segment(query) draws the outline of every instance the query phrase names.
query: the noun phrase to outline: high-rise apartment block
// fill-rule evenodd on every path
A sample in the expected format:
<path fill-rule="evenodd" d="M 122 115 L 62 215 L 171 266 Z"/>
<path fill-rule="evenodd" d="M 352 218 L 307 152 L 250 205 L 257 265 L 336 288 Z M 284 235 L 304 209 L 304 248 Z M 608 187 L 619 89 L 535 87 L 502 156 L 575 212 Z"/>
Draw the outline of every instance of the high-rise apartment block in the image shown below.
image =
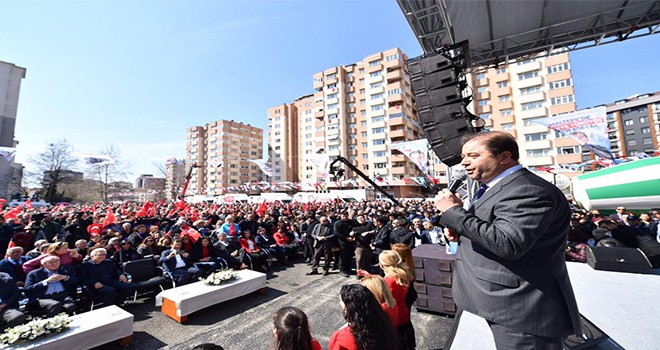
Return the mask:
<path fill-rule="evenodd" d="M 639 153 L 645 153 L 650 155 L 657 154 L 660 144 L 660 92 L 656 92 L 652 94 L 641 94 L 606 105 L 608 129 L 608 134 L 611 144 L 611 151 L 616 156 L 633 156 Z"/>
<path fill-rule="evenodd" d="M 185 180 L 186 165 L 185 161 L 180 161 L 176 159 L 170 159 L 166 164 L 166 168 L 165 172 L 166 178 L 165 187 L 166 199 L 170 200 L 177 199 L 179 195 Z"/>
<path fill-rule="evenodd" d="M 372 54 L 358 63 L 330 68 L 313 76 L 314 93 L 300 97 L 291 103 L 268 108 L 268 123 L 269 153 L 275 173 L 275 181 L 317 182 L 321 180 L 321 175 L 309 158 L 317 154 L 327 154 L 331 160 L 339 156 L 343 156 L 370 177 L 394 178 L 420 176 L 422 172 L 402 154 L 389 148 L 393 143 L 416 140 L 424 137 L 414 104 L 410 86 L 410 81 L 405 63 L 407 57 L 399 48 Z M 347 178 L 357 177 L 349 169 L 345 169 Z"/>
<path fill-rule="evenodd" d="M 257 165 L 248 160 L 253 159 L 261 159 L 263 155 L 263 129 L 239 122 L 224 120 L 219 120 L 202 126 L 195 126 L 187 129 L 186 162 L 187 166 L 194 166 L 189 187 L 192 193 L 205 194 L 219 194 L 219 188 L 240 186 L 250 182 L 258 182 L 262 180 L 262 173 Z"/>
<path fill-rule="evenodd" d="M 473 111 L 486 121 L 486 128 L 510 132 L 517 139 L 520 149 L 520 159 L 522 164 L 529 167 L 580 163 L 584 159 L 578 142 L 537 123 L 551 116 L 576 111 L 576 104 L 569 55 L 564 52 L 546 57 L 539 57 L 520 59 L 515 62 L 504 63 L 498 67 L 479 71 L 471 75 L 471 86 L 474 94 Z"/>
<path fill-rule="evenodd" d="M 14 139 L 14 135 L 17 113 L 21 82 L 26 77 L 26 69 L 7 62 L 0 61 L 0 147 L 15 147 L 18 142 Z M 4 157 L 0 157 L 0 198 L 6 198 L 18 192 L 22 178 L 22 165 L 14 163 L 13 158 L 9 160 Z"/>

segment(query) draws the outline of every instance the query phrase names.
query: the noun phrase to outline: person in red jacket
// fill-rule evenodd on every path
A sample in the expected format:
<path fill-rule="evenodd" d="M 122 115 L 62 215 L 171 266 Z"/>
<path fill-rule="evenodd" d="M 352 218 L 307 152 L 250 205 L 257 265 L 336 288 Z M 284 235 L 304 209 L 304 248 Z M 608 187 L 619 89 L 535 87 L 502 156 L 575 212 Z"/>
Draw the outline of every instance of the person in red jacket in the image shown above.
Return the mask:
<path fill-rule="evenodd" d="M 396 327 L 396 323 L 398 320 L 398 310 L 395 299 L 392 295 L 385 279 L 378 275 L 370 275 L 361 279 L 360 284 L 368 288 L 372 293 L 380 304 L 383 310 L 388 316 L 393 326 Z"/>
<path fill-rule="evenodd" d="M 307 316 L 303 311 L 295 307 L 283 307 L 274 314 L 273 319 L 274 327 L 273 331 L 276 342 L 276 350 L 322 350 L 320 343 L 313 338 L 310 333 L 309 324 Z"/>
<path fill-rule="evenodd" d="M 394 350 L 399 348 L 399 344 L 397 336 L 390 321 L 372 293 L 364 286 L 356 284 L 342 286 L 340 293 L 340 301 L 347 324 L 335 332 L 330 338 L 329 347 L 330 350 Z"/>
<path fill-rule="evenodd" d="M 240 246 L 244 249 L 247 254 L 245 256 L 248 262 L 251 267 L 251 269 L 255 270 L 255 266 L 263 272 L 267 272 L 268 268 L 266 264 L 267 254 L 260 249 L 252 236 L 252 233 L 247 229 L 243 234 L 243 236 L 240 240 Z"/>
<path fill-rule="evenodd" d="M 396 323 L 396 330 L 401 341 L 404 349 L 415 349 L 416 346 L 414 333 L 414 329 L 410 321 L 410 310 L 406 302 L 406 298 L 410 284 L 413 278 L 407 267 L 398 253 L 392 250 L 384 250 L 379 256 L 379 265 L 385 275 L 385 280 L 396 302 L 398 310 L 398 319 Z"/>

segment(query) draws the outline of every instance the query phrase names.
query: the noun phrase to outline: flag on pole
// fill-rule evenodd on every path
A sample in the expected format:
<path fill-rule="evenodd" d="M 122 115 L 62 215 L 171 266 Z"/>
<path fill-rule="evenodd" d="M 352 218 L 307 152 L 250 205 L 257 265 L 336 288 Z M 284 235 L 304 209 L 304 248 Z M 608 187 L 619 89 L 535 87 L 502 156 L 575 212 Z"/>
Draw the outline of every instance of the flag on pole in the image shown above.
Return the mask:
<path fill-rule="evenodd" d="M 104 218 L 103 225 L 103 229 L 108 226 L 114 223 L 115 223 L 115 216 L 113 211 L 111 207 L 108 207 L 106 217 Z"/>
<path fill-rule="evenodd" d="M 97 154 L 78 154 L 78 158 L 79 157 L 88 165 L 98 166 L 105 165 L 115 164 L 115 162 L 111 157 L 107 155 Z"/>
<path fill-rule="evenodd" d="M 257 164 L 263 173 L 270 177 L 274 176 L 274 172 L 271 166 L 267 164 L 267 160 L 265 159 L 256 159 L 252 160 L 248 160 L 253 163 Z"/>

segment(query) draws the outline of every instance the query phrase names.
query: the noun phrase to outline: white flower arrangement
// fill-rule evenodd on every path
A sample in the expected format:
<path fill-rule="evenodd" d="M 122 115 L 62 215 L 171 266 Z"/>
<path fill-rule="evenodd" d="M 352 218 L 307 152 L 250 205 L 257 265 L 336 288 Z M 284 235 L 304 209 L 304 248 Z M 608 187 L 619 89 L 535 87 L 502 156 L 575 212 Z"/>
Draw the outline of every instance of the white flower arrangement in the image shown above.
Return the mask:
<path fill-rule="evenodd" d="M 230 281 L 238 278 L 238 273 L 234 270 L 224 270 L 212 273 L 204 280 L 204 284 L 210 286 L 219 285 L 228 281 Z"/>
<path fill-rule="evenodd" d="M 4 333 L 0 335 L 0 344 L 12 344 L 25 341 L 31 341 L 46 335 L 62 332 L 69 328 L 69 324 L 73 321 L 67 314 L 62 313 L 53 317 L 44 319 L 36 318 L 28 323 L 10 328 L 6 329 Z"/>

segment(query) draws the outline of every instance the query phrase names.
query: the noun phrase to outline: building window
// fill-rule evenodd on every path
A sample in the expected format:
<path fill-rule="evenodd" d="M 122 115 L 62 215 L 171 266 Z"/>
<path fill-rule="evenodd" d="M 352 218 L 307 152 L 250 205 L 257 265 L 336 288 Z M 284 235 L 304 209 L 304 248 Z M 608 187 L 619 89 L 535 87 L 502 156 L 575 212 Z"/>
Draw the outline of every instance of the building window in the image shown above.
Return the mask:
<path fill-rule="evenodd" d="M 361 134 L 362 137 L 367 137 L 367 131 L 362 131 Z"/>
<path fill-rule="evenodd" d="M 628 140 L 627 142 L 628 146 L 636 146 L 637 144 L 636 145 L 636 140 Z"/>
<path fill-rule="evenodd" d="M 482 87 L 478 87 L 477 90 L 478 93 L 483 93 L 488 91 L 488 87 L 486 86 L 480 86 Z"/>
<path fill-rule="evenodd" d="M 547 70 L 548 74 L 555 73 L 567 70 L 569 69 L 569 63 L 567 62 L 565 63 L 559 64 L 548 67 Z"/>
<path fill-rule="evenodd" d="M 369 62 L 369 67 L 373 67 L 378 65 L 381 64 L 381 60 L 380 59 L 375 61 Z"/>
<path fill-rule="evenodd" d="M 362 142 L 361 145 L 363 148 L 367 148 L 368 147 L 368 143 L 366 142 Z"/>
<path fill-rule="evenodd" d="M 479 118 L 483 119 L 484 120 L 490 118 L 491 113 L 481 113 L 480 115 L 479 113 Z"/>
<path fill-rule="evenodd" d="M 644 124 L 648 122 L 648 118 L 644 116 L 645 117 L 640 117 L 639 120 L 640 124 Z"/>
<path fill-rule="evenodd" d="M 641 129 L 641 134 L 646 134 L 651 133 L 651 131 L 650 127 L 644 127 L 642 128 Z"/>
<path fill-rule="evenodd" d="M 518 80 L 524 80 L 533 78 L 538 76 L 539 75 L 539 71 L 529 71 L 531 72 L 527 72 L 519 74 L 518 75 Z"/>
<path fill-rule="evenodd" d="M 538 133 L 526 134 L 525 136 L 525 140 L 529 142 L 533 141 L 546 140 L 548 135 L 547 132 L 543 132 L 545 133 Z"/>
<path fill-rule="evenodd" d="M 626 130 L 625 134 L 629 136 L 635 135 L 635 130 L 629 130 L 631 129 L 627 130 Z"/>
<path fill-rule="evenodd" d="M 632 126 L 634 123 L 635 122 L 631 119 L 627 120 L 624 120 L 624 125 L 627 126 Z"/>
<path fill-rule="evenodd" d="M 563 80 L 555 81 L 549 83 L 549 89 L 551 90 L 565 87 L 573 85 L 572 84 L 572 79 L 568 78 Z"/>
<path fill-rule="evenodd" d="M 503 130 L 513 130 L 514 128 L 514 124 L 512 123 L 505 123 L 501 124 L 502 131 Z"/>
<path fill-rule="evenodd" d="M 537 92 L 541 91 L 541 85 L 538 85 L 534 86 L 521 89 L 520 90 L 520 94 L 523 95 L 531 94 Z"/>
<path fill-rule="evenodd" d="M 546 118 L 545 116 L 541 116 L 541 117 L 530 118 L 524 119 L 523 124 L 525 126 L 540 124 L 540 121 Z"/>
<path fill-rule="evenodd" d="M 385 128 L 376 128 L 372 129 L 372 134 L 383 133 L 385 132 Z"/>
<path fill-rule="evenodd" d="M 484 100 L 479 100 L 478 102 L 478 106 L 483 107 L 483 106 L 487 106 L 488 104 L 488 100 L 486 99 L 482 99 Z"/>
<path fill-rule="evenodd" d="M 535 101 L 527 103 L 522 103 L 521 106 L 523 111 L 528 110 L 536 109 L 544 107 L 543 106 L 543 101 Z"/>
<path fill-rule="evenodd" d="M 508 94 L 504 95 L 499 96 L 499 101 L 501 102 L 505 102 L 510 101 L 510 95 Z"/>
<path fill-rule="evenodd" d="M 373 152 L 374 157 L 385 157 L 386 155 L 386 151 L 377 151 Z"/>
<path fill-rule="evenodd" d="M 562 96 L 551 98 L 551 105 L 557 105 L 570 103 L 574 102 L 574 99 L 573 95 L 565 95 L 563 96 Z"/>
<path fill-rule="evenodd" d="M 335 93 L 331 93 L 333 94 L 328 94 L 327 97 L 328 99 L 332 99 L 337 98 L 337 94 Z"/>
<path fill-rule="evenodd" d="M 549 155 L 549 149 L 537 149 L 533 150 L 527 150 L 527 157 L 544 157 Z"/>
<path fill-rule="evenodd" d="M 383 98 L 383 93 L 378 93 L 376 94 L 372 94 L 370 97 L 371 100 L 374 100 Z"/>
<path fill-rule="evenodd" d="M 373 117 L 372 120 L 373 123 L 381 122 L 385 120 L 385 118 L 381 116 L 377 117 Z"/>
<path fill-rule="evenodd" d="M 385 140 L 383 139 L 379 139 L 377 140 L 373 140 L 373 144 L 374 146 L 379 145 L 383 145 L 385 144 Z"/>
<path fill-rule="evenodd" d="M 371 106 L 371 110 L 374 111 L 378 111 L 383 109 L 384 108 L 384 104 L 379 104 L 381 105 L 377 105 Z"/>
<path fill-rule="evenodd" d="M 478 74 L 474 77 L 478 80 L 480 80 L 485 79 L 486 75 L 485 73 L 480 73 Z"/>
<path fill-rule="evenodd" d="M 402 93 L 402 90 L 399 88 L 396 89 L 388 90 L 387 95 L 388 93 L 388 97 L 389 96 L 400 94 Z"/>
<path fill-rule="evenodd" d="M 329 80 L 334 79 L 336 78 L 336 74 L 334 73 L 330 74 L 329 74 L 325 77 Z"/>
<path fill-rule="evenodd" d="M 376 71 L 378 72 L 374 72 L 370 73 L 369 77 L 372 78 L 380 77 L 382 74 L 382 72 L 380 71 Z"/>
<path fill-rule="evenodd" d="M 580 147 L 578 146 L 565 146 L 563 147 L 558 147 L 557 150 L 557 154 L 560 155 L 576 154 L 580 153 Z"/>
<path fill-rule="evenodd" d="M 496 70 L 496 74 L 503 74 L 507 72 L 507 71 L 506 67 L 501 67 L 503 68 L 499 68 Z"/>
<path fill-rule="evenodd" d="M 387 62 L 395 60 L 397 60 L 401 57 L 400 56 L 397 52 L 397 54 L 393 54 L 388 56 L 387 55 L 385 59 L 386 61 Z"/>
<path fill-rule="evenodd" d="M 510 109 L 503 109 L 499 111 L 501 116 L 508 116 L 512 115 L 512 109 L 508 108 Z"/>
<path fill-rule="evenodd" d="M 643 138 L 643 144 L 646 145 L 652 145 L 653 143 L 651 138 Z"/>
<path fill-rule="evenodd" d="M 368 154 L 364 153 L 366 154 L 362 154 L 362 158 L 364 159 L 368 159 Z"/>
<path fill-rule="evenodd" d="M 497 83 L 498 88 L 504 88 L 508 87 L 508 81 L 502 81 Z"/>

